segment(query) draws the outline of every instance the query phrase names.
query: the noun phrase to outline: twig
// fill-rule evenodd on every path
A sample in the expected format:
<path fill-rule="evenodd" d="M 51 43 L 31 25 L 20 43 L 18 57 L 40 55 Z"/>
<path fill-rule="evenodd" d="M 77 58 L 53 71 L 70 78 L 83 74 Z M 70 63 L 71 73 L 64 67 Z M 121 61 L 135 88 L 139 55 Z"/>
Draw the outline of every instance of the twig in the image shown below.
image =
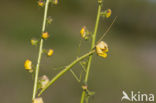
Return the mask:
<path fill-rule="evenodd" d="M 50 82 L 46 85 L 46 87 L 42 89 L 38 95 L 39 96 L 46 90 L 48 90 L 46 89 L 50 86 L 58 79 L 66 72 L 68 71 L 76 64 L 80 61 L 91 55 L 96 51 L 94 50 L 91 51 L 80 57 L 75 60 L 70 64 L 67 66 L 54 77 L 52 78 Z"/>

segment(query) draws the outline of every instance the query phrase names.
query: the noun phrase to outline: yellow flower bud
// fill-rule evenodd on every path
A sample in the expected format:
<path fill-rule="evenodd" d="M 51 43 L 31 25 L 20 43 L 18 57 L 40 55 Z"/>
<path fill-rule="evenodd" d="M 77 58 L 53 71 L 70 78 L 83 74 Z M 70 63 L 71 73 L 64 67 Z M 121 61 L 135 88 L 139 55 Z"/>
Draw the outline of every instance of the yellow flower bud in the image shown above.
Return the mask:
<path fill-rule="evenodd" d="M 86 27 L 84 26 L 80 31 L 81 37 L 84 38 L 85 38 L 86 34 Z"/>
<path fill-rule="evenodd" d="M 49 36 L 48 32 L 44 32 L 43 34 L 42 32 L 42 37 L 43 39 L 47 39 Z"/>
<path fill-rule="evenodd" d="M 106 58 L 107 56 L 108 49 L 108 45 L 103 41 L 99 42 L 96 46 L 96 53 L 100 56 Z"/>
<path fill-rule="evenodd" d="M 40 79 L 41 88 L 44 88 L 49 82 L 49 78 L 45 75 L 43 75 Z"/>
<path fill-rule="evenodd" d="M 31 39 L 31 44 L 36 46 L 38 42 L 39 41 L 35 39 Z"/>
<path fill-rule="evenodd" d="M 28 70 L 32 70 L 32 61 L 31 61 L 28 59 L 27 59 L 24 64 L 25 69 Z"/>
<path fill-rule="evenodd" d="M 52 56 L 54 52 L 54 50 L 53 49 L 49 49 L 47 53 L 48 56 Z"/>
<path fill-rule="evenodd" d="M 39 0 L 38 3 L 39 6 L 42 7 L 44 6 L 44 4 L 43 0 Z"/>
<path fill-rule="evenodd" d="M 58 4 L 58 0 L 53 0 L 53 4 L 56 5 Z"/>
<path fill-rule="evenodd" d="M 42 98 L 40 96 L 39 98 L 35 98 L 32 103 L 44 103 Z"/>
<path fill-rule="evenodd" d="M 90 33 L 85 26 L 83 26 L 80 31 L 81 37 L 86 40 L 88 40 L 90 35 Z"/>
<path fill-rule="evenodd" d="M 106 13 L 106 18 L 109 18 L 110 17 L 112 13 L 111 9 L 108 9 Z"/>
<path fill-rule="evenodd" d="M 47 19 L 47 23 L 50 24 L 51 24 L 53 20 L 50 15 Z"/>

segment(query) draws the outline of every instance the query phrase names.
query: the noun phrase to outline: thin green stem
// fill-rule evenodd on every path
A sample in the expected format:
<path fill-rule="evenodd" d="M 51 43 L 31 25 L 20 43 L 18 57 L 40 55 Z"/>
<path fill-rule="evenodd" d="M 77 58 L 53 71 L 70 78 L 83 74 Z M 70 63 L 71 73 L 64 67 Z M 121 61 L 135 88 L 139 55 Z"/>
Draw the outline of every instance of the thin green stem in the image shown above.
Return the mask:
<path fill-rule="evenodd" d="M 80 103 L 84 103 L 85 97 L 85 93 L 87 92 L 83 91 L 82 94 Z"/>
<path fill-rule="evenodd" d="M 71 68 L 70 70 L 75 79 L 79 82 L 82 80 L 75 74 L 75 73 Z"/>
<path fill-rule="evenodd" d="M 32 99 L 35 99 L 37 91 L 38 77 L 39 73 L 39 69 L 42 55 L 43 47 L 43 40 L 42 37 L 40 41 L 39 52 L 36 66 L 35 75 L 34 83 L 33 92 Z M 42 32 L 46 31 L 45 30 L 47 16 L 49 1 L 50 0 L 47 0 L 46 3 L 44 13 L 43 23 L 42 28 Z"/>
<path fill-rule="evenodd" d="M 45 8 L 44 13 L 43 23 L 42 28 L 42 32 L 46 31 L 45 30 L 47 17 L 48 9 L 49 4 L 49 0 L 46 0 Z"/>
<path fill-rule="evenodd" d="M 41 39 L 40 44 L 39 52 L 38 57 L 36 68 L 35 75 L 34 86 L 33 90 L 33 94 L 32 99 L 36 99 L 35 98 L 37 91 L 37 85 L 39 72 L 39 68 L 42 54 L 43 40 L 44 39 Z"/>
<path fill-rule="evenodd" d="M 97 16 L 96 21 L 94 32 L 92 36 L 92 38 L 91 51 L 95 46 L 96 36 L 98 28 L 100 17 L 102 5 L 103 4 L 99 3 Z M 87 67 L 85 77 L 85 79 L 84 81 L 87 85 L 89 74 L 90 69 L 92 60 L 92 55 L 90 55 L 89 58 Z M 83 90 L 80 103 L 84 103 L 85 98 L 86 94 L 85 90 L 84 92 Z"/>
<path fill-rule="evenodd" d="M 73 61 L 72 63 L 65 67 L 66 68 L 61 71 L 54 77 L 52 79 L 46 86 L 46 87 L 41 90 L 38 96 L 39 96 L 50 86 L 58 79 L 66 72 L 68 71 L 76 64 L 80 61 L 91 55 L 96 51 L 94 50 L 91 51 L 80 57 Z"/>

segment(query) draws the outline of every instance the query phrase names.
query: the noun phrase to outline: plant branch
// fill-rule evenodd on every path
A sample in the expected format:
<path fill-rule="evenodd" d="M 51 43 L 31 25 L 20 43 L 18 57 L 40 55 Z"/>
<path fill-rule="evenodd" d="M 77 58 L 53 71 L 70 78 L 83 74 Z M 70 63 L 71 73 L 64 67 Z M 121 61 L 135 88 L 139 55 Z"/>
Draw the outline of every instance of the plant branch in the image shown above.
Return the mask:
<path fill-rule="evenodd" d="M 37 61 L 35 73 L 35 77 L 33 91 L 32 100 L 35 99 L 37 91 L 37 86 L 38 80 L 39 70 L 41 58 L 43 49 L 43 40 L 42 37 L 40 41 L 39 52 Z M 45 30 L 46 22 L 48 9 L 49 1 L 50 0 L 47 0 L 45 6 L 44 15 L 42 29 L 42 34 Z"/>
<path fill-rule="evenodd" d="M 46 87 L 41 90 L 38 96 L 39 96 L 50 86 L 58 79 L 66 72 L 68 71 L 76 64 L 80 61 L 91 55 L 96 51 L 94 50 L 91 51 L 80 57 L 75 60 L 70 64 L 67 66 L 54 77 L 52 79 L 46 86 Z"/>
<path fill-rule="evenodd" d="M 96 21 L 94 32 L 92 36 L 92 38 L 91 51 L 95 46 L 96 36 L 98 28 L 100 17 L 102 5 L 103 4 L 99 3 L 97 16 Z M 85 77 L 85 81 L 84 79 L 85 84 L 87 84 L 89 75 L 90 68 L 92 59 L 92 55 L 90 55 L 89 58 L 87 67 Z M 80 103 L 84 103 L 85 95 L 86 97 L 86 92 L 84 91 L 83 90 Z"/>

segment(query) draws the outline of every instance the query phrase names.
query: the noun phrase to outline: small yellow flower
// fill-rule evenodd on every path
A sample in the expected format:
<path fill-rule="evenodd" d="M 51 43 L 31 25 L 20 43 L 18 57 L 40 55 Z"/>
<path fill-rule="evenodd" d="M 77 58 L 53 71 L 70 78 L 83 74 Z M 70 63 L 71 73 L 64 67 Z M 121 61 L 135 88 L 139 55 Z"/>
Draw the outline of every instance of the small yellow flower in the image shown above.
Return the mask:
<path fill-rule="evenodd" d="M 31 61 L 28 59 L 27 59 L 24 64 L 25 69 L 28 70 L 32 70 L 32 61 Z"/>
<path fill-rule="evenodd" d="M 107 57 L 108 47 L 108 45 L 103 41 L 99 42 L 96 46 L 96 53 L 100 56 L 101 56 L 105 58 Z"/>
<path fill-rule="evenodd" d="M 58 4 L 58 0 L 53 0 L 53 4 L 56 5 Z"/>
<path fill-rule="evenodd" d="M 84 38 L 86 37 L 87 31 L 85 25 L 80 31 L 81 37 Z"/>
<path fill-rule="evenodd" d="M 44 6 L 44 4 L 43 0 L 39 0 L 38 3 L 39 6 L 42 7 Z"/>
<path fill-rule="evenodd" d="M 43 39 L 47 39 L 49 36 L 48 32 L 44 32 L 43 34 L 42 32 L 42 37 Z"/>
<path fill-rule="evenodd" d="M 36 46 L 38 42 L 39 41 L 35 39 L 31 39 L 31 44 Z"/>
<path fill-rule="evenodd" d="M 45 75 L 43 75 L 40 79 L 41 88 L 44 88 L 49 82 L 49 78 Z"/>
<path fill-rule="evenodd" d="M 106 18 L 109 18 L 110 17 L 112 13 L 111 9 L 108 9 L 106 13 Z"/>
<path fill-rule="evenodd" d="M 40 96 L 39 98 L 35 98 L 32 103 L 44 103 L 42 98 Z"/>
<path fill-rule="evenodd" d="M 54 52 L 54 50 L 53 49 L 49 49 L 47 53 L 48 56 L 52 56 Z"/>

